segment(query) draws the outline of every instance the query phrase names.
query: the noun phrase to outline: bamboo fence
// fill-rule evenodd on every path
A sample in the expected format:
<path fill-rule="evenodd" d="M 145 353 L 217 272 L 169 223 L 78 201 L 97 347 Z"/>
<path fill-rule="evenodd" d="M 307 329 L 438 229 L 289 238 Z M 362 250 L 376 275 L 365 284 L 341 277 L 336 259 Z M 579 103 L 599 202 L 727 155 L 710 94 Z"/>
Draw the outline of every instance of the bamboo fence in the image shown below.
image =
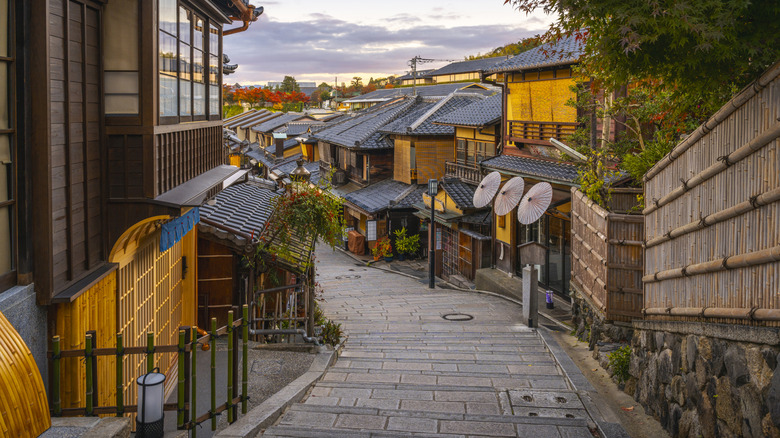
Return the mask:
<path fill-rule="evenodd" d="M 196 436 L 198 426 L 209 421 L 213 432 L 217 426 L 217 416 L 225 412 L 229 423 L 236 422 L 240 406 L 242 415 L 248 412 L 248 360 L 249 308 L 244 304 L 241 319 L 235 320 L 232 309 L 228 314 L 228 324 L 218 329 L 216 318 L 211 318 L 211 332 L 202 331 L 197 328 L 181 327 L 178 332 L 178 345 L 154 345 L 155 334 L 148 333 L 146 347 L 124 347 L 122 333 L 116 333 L 116 347 L 106 348 L 95 348 L 95 331 L 85 333 L 85 349 L 62 350 L 59 335 L 52 338 L 52 351 L 48 354 L 54 371 L 51 386 L 51 416 L 81 416 L 114 415 L 119 417 L 138 412 L 138 406 L 125 396 L 125 370 L 122 359 L 116 361 L 115 385 L 117 389 L 113 406 L 99 406 L 96 390 L 101 382 L 110 384 L 115 382 L 105 382 L 105 377 L 98 374 L 97 360 L 98 356 L 137 356 L 145 359 L 147 373 L 155 368 L 155 355 L 173 354 L 177 357 L 176 372 L 176 403 L 164 403 L 164 411 L 176 411 L 178 429 L 189 430 L 192 437 Z M 70 357 L 81 358 L 85 361 L 85 407 L 73 408 L 63 408 L 61 404 L 61 390 L 60 371 L 63 360 Z M 210 392 L 210 410 L 202 414 L 196 412 L 198 390 L 197 351 L 199 347 L 203 350 L 210 350 Z M 227 360 L 226 397 L 225 402 L 217 406 L 216 342 L 219 337 L 227 337 Z M 133 383 L 138 375 L 127 376 Z M 241 375 L 239 380 L 239 360 L 241 364 Z"/>
<path fill-rule="evenodd" d="M 647 319 L 698 321 L 780 327 L 780 191 L 780 61 L 730 101 L 692 134 L 679 144 L 645 175 L 645 211 L 646 249 L 644 310 Z"/>
<path fill-rule="evenodd" d="M 644 220 L 641 215 L 635 214 L 613 213 L 597 205 L 576 188 L 572 188 L 572 285 L 589 300 L 607 321 L 629 321 L 642 318 L 642 282 L 643 256 L 642 239 L 644 231 Z M 623 211 L 630 211 L 637 201 L 636 195 L 642 192 L 638 189 L 620 189 L 619 196 L 613 196 L 613 205 L 621 207 Z"/>

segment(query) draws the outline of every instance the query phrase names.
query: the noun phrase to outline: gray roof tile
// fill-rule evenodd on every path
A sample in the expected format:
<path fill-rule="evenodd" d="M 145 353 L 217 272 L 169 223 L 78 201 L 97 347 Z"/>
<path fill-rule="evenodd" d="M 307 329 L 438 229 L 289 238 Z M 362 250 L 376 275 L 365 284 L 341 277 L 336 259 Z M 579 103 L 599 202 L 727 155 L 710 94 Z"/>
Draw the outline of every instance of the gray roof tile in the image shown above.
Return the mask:
<path fill-rule="evenodd" d="M 360 112 L 345 120 L 340 119 L 334 126 L 326 128 L 316 133 L 314 137 L 320 140 L 350 148 L 371 149 L 393 147 L 389 142 L 384 142 L 381 135 L 377 135 L 379 129 L 409 108 L 414 103 L 413 99 L 403 99 L 398 101 L 372 107 L 365 111 Z"/>
<path fill-rule="evenodd" d="M 271 199 L 277 195 L 276 193 L 266 187 L 250 182 L 233 185 L 222 190 L 215 197 L 216 205 L 203 204 L 200 208 L 200 217 L 237 230 L 250 235 L 259 236 L 272 213 Z"/>
<path fill-rule="evenodd" d="M 560 162 L 537 159 L 533 158 L 504 155 L 500 155 L 482 161 L 481 165 L 486 168 L 494 170 L 502 170 L 514 173 L 522 176 L 537 177 L 569 184 L 576 182 L 578 178 L 578 168 L 574 165 Z"/>
<path fill-rule="evenodd" d="M 465 90 L 484 94 L 488 95 L 493 93 L 496 88 L 485 84 L 467 83 L 450 83 L 446 84 L 442 84 L 411 87 L 406 87 L 387 89 L 379 89 L 373 92 L 351 98 L 346 101 L 348 103 L 352 102 L 357 103 L 367 101 L 384 101 L 407 95 L 412 95 L 415 88 L 418 96 L 429 97 L 443 97 L 457 90 Z"/>
<path fill-rule="evenodd" d="M 479 127 L 489 125 L 500 122 L 502 114 L 502 94 L 498 93 L 483 100 L 477 101 L 444 114 L 440 114 L 433 118 L 432 122 L 442 124 L 457 126 L 468 126 Z"/>
<path fill-rule="evenodd" d="M 495 57 L 454 62 L 431 72 L 428 76 L 434 76 L 450 74 L 458 74 L 462 73 L 483 71 L 495 65 L 500 62 L 507 60 L 507 56 L 498 56 L 500 57 Z"/>
<path fill-rule="evenodd" d="M 344 199 L 365 211 L 372 214 L 391 207 L 398 206 L 410 206 L 416 202 L 421 202 L 422 196 L 422 191 L 427 190 L 425 185 L 411 185 L 393 180 L 385 180 L 352 192 L 345 195 Z M 390 205 L 392 201 L 397 201 L 395 205 Z"/>
<path fill-rule="evenodd" d="M 476 186 L 469 185 L 457 178 L 444 178 L 441 183 L 441 185 L 444 190 L 456 204 L 459 209 L 472 209 L 476 207 L 473 204 L 473 197 L 476 190 Z"/>
<path fill-rule="evenodd" d="M 276 117 L 258 125 L 252 127 L 251 129 L 256 132 L 270 132 L 277 128 L 288 123 L 308 116 L 299 113 L 287 113 L 277 117 Z"/>
<path fill-rule="evenodd" d="M 563 38 L 556 42 L 544 44 L 540 46 L 519 54 L 505 61 L 501 62 L 486 70 L 485 72 L 494 73 L 544 67 L 558 65 L 576 63 L 583 53 L 583 49 L 582 42 L 577 40 L 575 35 Z"/>
<path fill-rule="evenodd" d="M 429 98 L 425 98 L 421 101 L 417 102 L 409 111 L 397 120 L 380 129 L 381 132 L 397 134 L 412 135 L 450 135 L 454 134 L 454 128 L 450 126 L 433 124 L 433 120 L 439 115 L 443 115 L 481 99 L 478 95 L 463 95 L 458 92 L 454 93 L 446 97 L 446 101 L 439 100 L 433 101 Z M 415 129 L 411 129 L 413 125 L 421 120 L 427 116 Z M 429 111 L 435 111 L 431 115 Z"/>

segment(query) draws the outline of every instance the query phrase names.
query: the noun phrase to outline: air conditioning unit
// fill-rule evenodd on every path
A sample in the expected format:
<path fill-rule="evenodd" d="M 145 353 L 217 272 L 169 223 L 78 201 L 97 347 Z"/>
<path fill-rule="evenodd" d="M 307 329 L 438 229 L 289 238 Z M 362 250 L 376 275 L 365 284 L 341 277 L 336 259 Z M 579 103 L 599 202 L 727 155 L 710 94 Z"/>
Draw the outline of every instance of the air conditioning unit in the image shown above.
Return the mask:
<path fill-rule="evenodd" d="M 335 185 L 341 185 L 346 184 L 347 180 L 347 175 L 345 171 L 340 169 L 334 172 L 332 178 L 332 184 Z"/>

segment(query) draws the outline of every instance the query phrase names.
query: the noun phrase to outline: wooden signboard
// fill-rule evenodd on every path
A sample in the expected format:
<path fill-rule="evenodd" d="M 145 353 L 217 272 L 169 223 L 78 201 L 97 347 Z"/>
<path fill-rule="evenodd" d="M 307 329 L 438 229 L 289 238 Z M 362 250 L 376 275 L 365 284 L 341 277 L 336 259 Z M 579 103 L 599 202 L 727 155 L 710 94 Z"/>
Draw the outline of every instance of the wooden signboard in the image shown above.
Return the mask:
<path fill-rule="evenodd" d="M 547 246 L 541 244 L 536 242 L 528 242 L 517 246 L 519 260 L 524 265 L 530 264 L 533 265 L 544 265 L 546 261 Z"/>

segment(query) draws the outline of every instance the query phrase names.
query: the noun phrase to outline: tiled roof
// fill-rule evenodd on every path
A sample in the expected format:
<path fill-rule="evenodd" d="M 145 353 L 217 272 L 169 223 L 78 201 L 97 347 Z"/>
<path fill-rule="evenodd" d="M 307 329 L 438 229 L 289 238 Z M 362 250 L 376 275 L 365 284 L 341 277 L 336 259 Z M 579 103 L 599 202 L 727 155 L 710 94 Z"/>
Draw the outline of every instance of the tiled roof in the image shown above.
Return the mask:
<path fill-rule="evenodd" d="M 294 138 L 290 138 L 285 140 L 283 144 L 283 150 L 288 150 L 299 145 L 298 141 Z M 270 145 L 265 148 L 266 153 L 272 155 L 276 154 L 276 143 Z"/>
<path fill-rule="evenodd" d="M 435 71 L 435 69 L 428 69 L 424 70 L 418 70 L 416 73 L 416 78 L 418 79 L 426 77 L 429 77 L 431 72 Z M 404 75 L 396 77 L 396 80 L 411 80 L 413 77 L 411 72 Z"/>
<path fill-rule="evenodd" d="M 480 225 L 490 225 L 492 221 L 492 210 L 488 209 L 479 211 L 466 215 L 462 216 L 459 220 L 459 222 Z"/>
<path fill-rule="evenodd" d="M 403 99 L 398 101 L 372 107 L 349 118 L 335 124 L 316 133 L 314 137 L 320 140 L 350 148 L 371 149 L 388 147 L 388 142 L 382 141 L 382 135 L 377 135 L 379 129 L 409 108 L 414 103 L 414 99 Z"/>
<path fill-rule="evenodd" d="M 421 191 L 426 189 L 425 185 L 420 186 L 407 184 L 393 180 L 385 180 L 352 192 L 345 195 L 344 199 L 365 211 L 372 214 L 391 207 L 398 206 L 411 206 L 413 203 L 418 202 L 422 199 Z M 395 203 L 392 206 L 391 201 Z"/>
<path fill-rule="evenodd" d="M 468 83 L 449 83 L 447 84 L 442 84 L 411 87 L 406 87 L 387 89 L 379 89 L 373 92 L 351 98 L 343 102 L 348 103 L 372 102 L 389 100 L 398 97 L 413 94 L 415 88 L 418 96 L 429 97 L 443 97 L 457 90 L 466 90 L 488 95 L 495 91 L 495 87 L 484 84 Z"/>
<path fill-rule="evenodd" d="M 434 101 L 429 98 L 423 100 L 415 104 L 413 108 L 397 120 L 387 125 L 381 129 L 381 132 L 410 135 L 450 135 L 454 134 L 454 127 L 445 125 L 438 125 L 433 123 L 433 120 L 440 115 L 443 115 L 482 99 L 479 95 L 471 94 L 458 94 L 461 92 L 455 92 L 441 100 Z"/>
<path fill-rule="evenodd" d="M 564 38 L 556 42 L 544 44 L 540 46 L 519 54 L 505 61 L 501 62 L 486 70 L 490 73 L 503 72 L 575 63 L 583 53 L 583 49 L 582 42 L 577 40 L 576 36 L 572 35 Z"/>
<path fill-rule="evenodd" d="M 483 71 L 507 59 L 506 55 L 497 57 L 485 58 L 482 59 L 454 62 L 431 72 L 429 75 L 433 76 Z"/>
<path fill-rule="evenodd" d="M 271 199 L 276 196 L 275 192 L 264 186 L 250 182 L 230 186 L 219 192 L 215 197 L 216 205 L 203 204 L 200 208 L 200 217 L 218 224 L 229 227 L 248 235 L 259 236 L 272 213 Z"/>
<path fill-rule="evenodd" d="M 256 112 L 258 110 L 252 109 L 249 110 L 230 117 L 223 120 L 223 123 L 228 123 L 233 121 L 237 119 L 247 117 Z"/>
<path fill-rule="evenodd" d="M 533 158 L 504 155 L 500 155 L 482 161 L 481 165 L 489 169 L 510 172 L 522 176 L 526 176 L 539 178 L 567 184 L 575 183 L 578 178 L 578 170 L 576 166 L 560 162 L 537 159 Z"/>
<path fill-rule="evenodd" d="M 256 132 L 270 132 L 279 127 L 285 125 L 285 124 L 308 116 L 298 113 L 287 113 L 277 117 L 276 117 L 261 124 L 252 127 L 252 130 Z"/>
<path fill-rule="evenodd" d="M 282 132 L 286 133 L 290 137 L 297 136 L 307 132 L 311 125 L 320 125 L 325 123 L 321 121 L 297 121 L 287 123 L 286 125 L 276 129 L 274 132 Z"/>
<path fill-rule="evenodd" d="M 275 163 L 273 155 L 267 157 L 264 152 L 264 151 L 260 149 L 258 143 L 253 143 L 250 147 L 249 151 L 246 152 L 246 155 L 251 158 L 255 159 L 266 167 L 268 168 L 273 167 Z"/>
<path fill-rule="evenodd" d="M 265 110 L 259 111 L 255 110 L 251 110 L 238 115 L 231 118 L 223 122 L 223 127 L 227 128 L 232 129 L 238 126 L 243 122 L 261 115 L 268 112 Z"/>
<path fill-rule="evenodd" d="M 469 185 L 457 178 L 444 178 L 441 183 L 441 185 L 444 190 L 455 203 L 459 209 L 471 209 L 476 207 L 473 204 L 473 198 L 476 188 L 475 186 Z"/>
<path fill-rule="evenodd" d="M 432 122 L 437 123 L 456 126 L 468 126 L 479 127 L 489 125 L 500 122 L 502 114 L 502 94 L 498 93 L 487 98 L 456 109 L 448 113 L 439 115 L 433 118 Z"/>
<path fill-rule="evenodd" d="M 271 168 L 271 170 L 278 174 L 287 175 L 291 172 L 297 168 L 297 162 L 295 162 L 303 156 L 301 154 L 297 154 Z M 319 162 L 305 162 L 304 166 L 309 172 L 313 173 L 319 171 Z"/>
<path fill-rule="evenodd" d="M 268 121 L 278 117 L 282 114 L 264 110 L 261 112 L 257 112 L 258 115 L 247 119 L 242 120 L 235 128 L 242 129 L 246 129 Z"/>
<path fill-rule="evenodd" d="M 427 184 L 419 184 L 414 190 L 410 192 L 396 203 L 394 207 L 411 207 L 415 204 L 422 202 L 422 194 L 427 192 Z"/>

